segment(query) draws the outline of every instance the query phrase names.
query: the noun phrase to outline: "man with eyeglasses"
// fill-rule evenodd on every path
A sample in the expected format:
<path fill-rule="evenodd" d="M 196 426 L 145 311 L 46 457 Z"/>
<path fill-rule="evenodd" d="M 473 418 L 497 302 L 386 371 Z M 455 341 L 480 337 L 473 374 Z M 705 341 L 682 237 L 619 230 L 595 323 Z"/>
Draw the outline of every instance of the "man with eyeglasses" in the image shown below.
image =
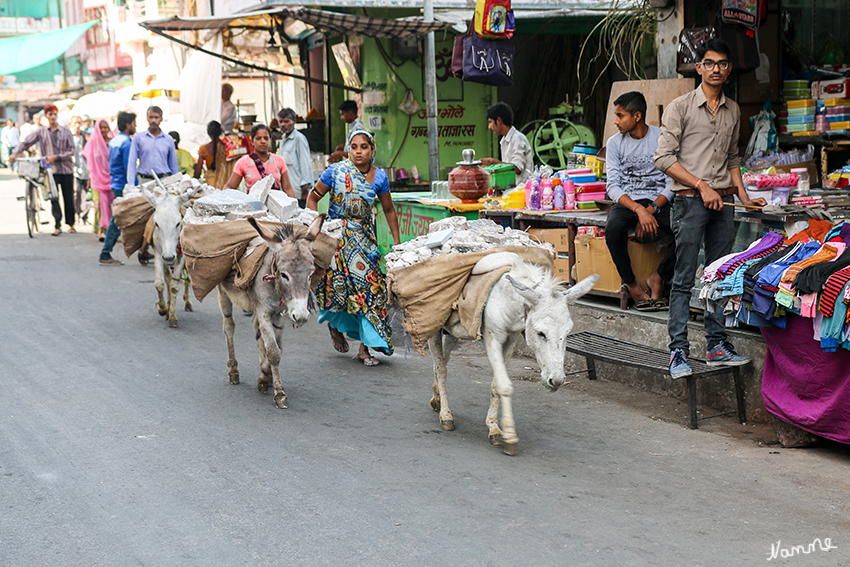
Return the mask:
<path fill-rule="evenodd" d="M 700 246 L 704 239 L 705 266 L 730 253 L 735 240 L 734 211 L 731 205 L 736 195 L 744 205 L 765 205 L 764 199 L 751 200 L 746 193 L 742 179 L 738 146 L 740 119 L 740 107 L 724 95 L 722 88 L 732 69 L 729 46 L 721 40 L 711 39 L 699 48 L 696 69 L 703 82 L 696 89 L 672 101 L 663 113 L 661 134 L 654 158 L 655 165 L 673 179 L 674 199 L 671 220 L 676 241 L 676 263 L 670 298 L 668 329 L 671 350 L 670 373 L 673 378 L 691 375 L 692 371 L 687 361 L 690 351 L 688 336 L 689 305 L 697 268 Z M 706 358 L 709 365 L 746 365 L 750 359 L 737 353 L 727 339 L 724 314 L 705 312 Z"/>

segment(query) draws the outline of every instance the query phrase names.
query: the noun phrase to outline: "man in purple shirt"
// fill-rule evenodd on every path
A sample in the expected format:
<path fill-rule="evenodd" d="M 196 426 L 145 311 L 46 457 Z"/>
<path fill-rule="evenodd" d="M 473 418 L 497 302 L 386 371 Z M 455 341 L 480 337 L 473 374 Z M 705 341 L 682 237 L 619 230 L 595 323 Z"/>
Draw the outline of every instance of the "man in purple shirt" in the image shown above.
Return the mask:
<path fill-rule="evenodd" d="M 133 137 L 130 151 L 126 182 L 130 185 L 134 185 L 137 175 L 140 184 L 154 179 L 154 173 L 160 179 L 179 172 L 174 139 L 162 132 L 160 125 L 162 121 L 162 109 L 156 106 L 151 106 L 147 111 L 146 117 L 149 124 L 148 130 L 138 133 Z M 147 251 L 147 247 L 145 243 L 137 254 L 140 263 L 145 265 L 153 258 Z"/>
<path fill-rule="evenodd" d="M 38 142 L 42 155 L 51 168 L 56 185 L 60 188 L 65 212 L 65 220 L 71 233 L 77 232 L 74 227 L 76 216 L 74 201 L 73 159 L 75 151 L 73 136 L 70 130 L 58 124 L 58 109 L 55 105 L 49 104 L 43 108 L 49 125 L 40 127 L 17 146 L 9 159 L 12 165 L 19 155 Z M 53 236 L 61 235 L 62 210 L 58 198 L 51 200 L 52 212 L 55 222 L 55 230 Z"/>
<path fill-rule="evenodd" d="M 137 174 L 141 184 L 152 179 L 154 173 L 161 178 L 179 172 L 174 140 L 159 128 L 162 121 L 162 110 L 156 106 L 152 106 L 147 110 L 148 130 L 139 133 L 134 136 L 130 152 L 127 176 L 127 184 L 134 185 Z"/>

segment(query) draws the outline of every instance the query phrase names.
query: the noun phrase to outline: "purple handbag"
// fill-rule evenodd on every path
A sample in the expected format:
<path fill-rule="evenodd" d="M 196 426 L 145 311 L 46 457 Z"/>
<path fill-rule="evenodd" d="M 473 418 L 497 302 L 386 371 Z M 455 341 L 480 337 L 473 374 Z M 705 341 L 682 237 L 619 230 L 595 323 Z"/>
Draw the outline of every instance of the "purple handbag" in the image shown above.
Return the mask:
<path fill-rule="evenodd" d="M 451 65 L 452 75 L 463 80 L 463 62 L 464 40 L 474 34 L 472 21 L 470 21 L 466 24 L 468 25 L 467 32 L 455 36 L 454 39 Z"/>
<path fill-rule="evenodd" d="M 463 80 L 495 86 L 512 86 L 514 47 L 508 40 L 490 40 L 474 35 L 463 40 Z"/>

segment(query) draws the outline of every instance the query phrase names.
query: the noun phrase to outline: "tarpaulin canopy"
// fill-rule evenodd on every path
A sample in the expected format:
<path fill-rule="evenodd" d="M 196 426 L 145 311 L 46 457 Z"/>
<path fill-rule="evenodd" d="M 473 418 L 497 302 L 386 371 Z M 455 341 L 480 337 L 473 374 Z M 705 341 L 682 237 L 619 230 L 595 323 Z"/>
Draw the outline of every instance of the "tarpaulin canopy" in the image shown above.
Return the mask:
<path fill-rule="evenodd" d="M 367 17 L 299 7 L 289 7 L 224 17 L 175 17 L 141 22 L 140 25 L 150 30 L 169 31 L 192 30 L 218 30 L 226 27 L 237 28 L 266 28 L 274 26 L 279 18 L 291 18 L 302 22 L 324 33 L 337 33 L 343 35 L 390 38 L 416 36 L 446 29 L 453 24 L 442 22 L 425 22 L 420 18 L 389 19 Z"/>
<path fill-rule="evenodd" d="M 93 21 L 54 31 L 0 39 L 0 75 L 9 75 L 25 71 L 56 59 L 63 55 L 79 37 L 97 22 Z"/>

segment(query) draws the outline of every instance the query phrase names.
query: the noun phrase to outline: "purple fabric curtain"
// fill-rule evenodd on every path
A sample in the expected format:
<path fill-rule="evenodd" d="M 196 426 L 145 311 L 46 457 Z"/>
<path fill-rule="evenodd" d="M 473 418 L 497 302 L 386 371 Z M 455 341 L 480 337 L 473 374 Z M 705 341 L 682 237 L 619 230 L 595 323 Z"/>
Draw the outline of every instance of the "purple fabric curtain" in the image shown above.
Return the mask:
<path fill-rule="evenodd" d="M 762 393 L 765 406 L 770 413 L 804 430 L 834 441 L 850 444 L 850 351 L 840 348 L 835 352 L 823 352 L 818 342 L 813 339 L 813 320 L 788 314 L 786 328 L 768 327 L 760 328 L 767 346 L 762 383 Z"/>

